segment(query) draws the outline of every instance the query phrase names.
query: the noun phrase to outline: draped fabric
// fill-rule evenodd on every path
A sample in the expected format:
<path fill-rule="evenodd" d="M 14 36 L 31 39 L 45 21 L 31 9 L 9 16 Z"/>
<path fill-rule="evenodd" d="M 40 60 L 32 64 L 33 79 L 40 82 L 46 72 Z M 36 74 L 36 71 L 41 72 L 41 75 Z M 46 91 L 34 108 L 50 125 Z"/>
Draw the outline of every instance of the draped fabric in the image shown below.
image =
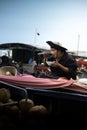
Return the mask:
<path fill-rule="evenodd" d="M 47 89 L 57 89 L 62 88 L 60 89 L 70 90 L 76 92 L 83 93 L 87 93 L 87 85 L 84 84 L 76 81 L 77 80 L 69 79 L 71 80 L 66 79 L 63 77 L 62 77 L 58 79 L 42 78 L 38 78 L 31 75 L 23 74 L 15 76 L 4 76 L 0 75 L 0 81 L 1 81 L 14 85 L 26 88 L 32 88 Z"/>

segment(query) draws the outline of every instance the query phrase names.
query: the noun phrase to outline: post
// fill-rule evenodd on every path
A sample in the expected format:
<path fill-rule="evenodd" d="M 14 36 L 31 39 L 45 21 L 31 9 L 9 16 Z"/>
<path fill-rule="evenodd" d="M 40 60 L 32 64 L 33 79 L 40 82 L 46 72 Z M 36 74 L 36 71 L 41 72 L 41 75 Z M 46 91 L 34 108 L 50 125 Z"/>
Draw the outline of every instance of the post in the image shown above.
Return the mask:
<path fill-rule="evenodd" d="M 79 47 L 80 39 L 80 35 L 78 35 L 78 39 L 77 48 L 77 56 L 79 53 Z"/>

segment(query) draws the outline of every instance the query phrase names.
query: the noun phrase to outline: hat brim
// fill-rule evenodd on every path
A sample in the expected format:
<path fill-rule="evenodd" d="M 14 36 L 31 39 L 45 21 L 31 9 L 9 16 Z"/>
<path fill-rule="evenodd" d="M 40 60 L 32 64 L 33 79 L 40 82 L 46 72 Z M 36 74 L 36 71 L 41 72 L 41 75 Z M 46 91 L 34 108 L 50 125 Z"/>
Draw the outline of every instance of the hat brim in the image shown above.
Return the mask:
<path fill-rule="evenodd" d="M 51 41 L 46 41 L 47 44 L 52 48 L 54 48 L 58 50 L 61 49 L 59 50 L 63 49 L 61 50 L 67 50 L 65 47 L 58 45 Z"/>

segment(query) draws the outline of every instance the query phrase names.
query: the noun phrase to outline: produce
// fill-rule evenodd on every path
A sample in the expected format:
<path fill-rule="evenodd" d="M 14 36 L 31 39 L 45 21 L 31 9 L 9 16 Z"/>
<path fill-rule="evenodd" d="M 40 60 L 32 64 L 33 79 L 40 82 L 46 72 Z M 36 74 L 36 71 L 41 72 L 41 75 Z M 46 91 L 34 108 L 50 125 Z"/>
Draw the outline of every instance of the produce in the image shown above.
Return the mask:
<path fill-rule="evenodd" d="M 14 113 L 18 113 L 19 111 L 19 109 L 17 105 L 13 105 L 9 107 L 10 111 Z"/>
<path fill-rule="evenodd" d="M 4 103 L 8 102 L 8 101 L 11 96 L 11 94 L 9 90 L 5 88 L 0 88 L 0 102 Z"/>
<path fill-rule="evenodd" d="M 26 110 L 28 112 L 30 108 L 31 108 L 35 105 L 34 104 L 33 100 L 29 99 L 21 99 L 19 102 L 19 106 L 21 110 L 21 111 L 25 112 Z"/>
<path fill-rule="evenodd" d="M 32 107 L 29 111 L 31 114 L 36 115 L 47 114 L 48 112 L 46 107 L 42 105 L 36 105 Z"/>

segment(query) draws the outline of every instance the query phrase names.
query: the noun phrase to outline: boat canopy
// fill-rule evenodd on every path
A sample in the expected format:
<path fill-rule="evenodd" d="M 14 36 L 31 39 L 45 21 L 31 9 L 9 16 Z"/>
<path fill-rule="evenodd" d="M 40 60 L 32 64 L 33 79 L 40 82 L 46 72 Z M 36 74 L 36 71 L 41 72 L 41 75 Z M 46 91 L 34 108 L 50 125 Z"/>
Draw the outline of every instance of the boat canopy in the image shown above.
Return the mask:
<path fill-rule="evenodd" d="M 23 43 L 1 43 L 0 46 L 0 50 L 5 50 L 10 49 L 8 50 L 19 49 L 24 49 L 31 50 L 36 49 L 36 47 L 32 45 Z"/>

